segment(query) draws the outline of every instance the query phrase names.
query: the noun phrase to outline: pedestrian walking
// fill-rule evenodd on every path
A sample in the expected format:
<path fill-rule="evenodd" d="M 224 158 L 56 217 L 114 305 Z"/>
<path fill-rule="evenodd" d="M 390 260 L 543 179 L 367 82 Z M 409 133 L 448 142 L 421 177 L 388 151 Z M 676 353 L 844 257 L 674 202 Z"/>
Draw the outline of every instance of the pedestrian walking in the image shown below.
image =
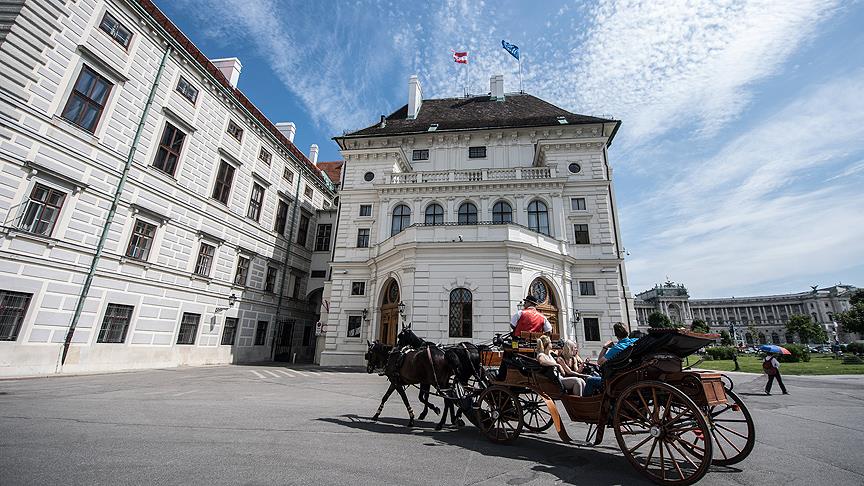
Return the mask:
<path fill-rule="evenodd" d="M 780 371 L 780 363 L 772 353 L 767 354 L 762 363 L 763 369 L 768 376 L 768 380 L 765 389 L 766 395 L 771 395 L 771 390 L 774 380 L 776 379 L 784 395 L 789 394 L 783 383 Z"/>

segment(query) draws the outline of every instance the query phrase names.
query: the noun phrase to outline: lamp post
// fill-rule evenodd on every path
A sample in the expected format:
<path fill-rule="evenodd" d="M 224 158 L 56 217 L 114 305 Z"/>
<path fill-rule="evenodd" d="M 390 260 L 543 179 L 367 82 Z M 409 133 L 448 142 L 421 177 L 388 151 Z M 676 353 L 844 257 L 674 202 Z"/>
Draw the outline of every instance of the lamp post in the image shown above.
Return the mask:
<path fill-rule="evenodd" d="M 362 311 L 362 317 L 364 321 L 368 320 L 368 311 L 365 307 Z"/>
<path fill-rule="evenodd" d="M 406 305 L 402 300 L 398 305 L 400 317 L 404 320 L 406 316 L 405 311 Z"/>
<path fill-rule="evenodd" d="M 228 306 L 226 307 L 217 307 L 216 306 L 215 313 L 218 313 L 233 307 L 237 300 L 237 296 L 233 293 L 229 296 L 228 301 Z"/>

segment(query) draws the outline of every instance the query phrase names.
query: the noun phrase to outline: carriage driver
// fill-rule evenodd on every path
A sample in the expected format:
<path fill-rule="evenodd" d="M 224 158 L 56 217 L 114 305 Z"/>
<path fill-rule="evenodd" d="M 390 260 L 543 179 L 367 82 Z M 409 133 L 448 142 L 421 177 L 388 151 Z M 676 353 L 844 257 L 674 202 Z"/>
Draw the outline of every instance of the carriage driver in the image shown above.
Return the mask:
<path fill-rule="evenodd" d="M 516 312 L 511 319 L 511 323 L 512 333 L 514 337 L 520 337 L 522 332 L 536 332 L 549 333 L 553 330 L 551 324 L 547 318 L 535 308 L 539 304 L 534 296 L 530 294 L 523 300 L 523 309 Z"/>

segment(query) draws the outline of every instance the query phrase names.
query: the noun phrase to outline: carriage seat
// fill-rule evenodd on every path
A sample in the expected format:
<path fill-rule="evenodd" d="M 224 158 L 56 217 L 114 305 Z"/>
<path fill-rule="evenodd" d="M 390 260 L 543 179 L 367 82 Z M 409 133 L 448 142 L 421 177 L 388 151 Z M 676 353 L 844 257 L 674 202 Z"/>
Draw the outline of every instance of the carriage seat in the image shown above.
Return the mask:
<path fill-rule="evenodd" d="M 508 368 L 508 375 L 506 380 L 508 384 L 520 384 L 515 382 L 525 382 L 523 384 L 535 384 L 541 388 L 544 392 L 554 394 L 558 393 L 562 394 L 566 394 L 566 390 L 564 387 L 559 375 L 557 366 L 544 365 L 532 357 L 519 354 L 504 355 L 503 359 Z M 521 375 L 514 378 L 510 371 L 517 371 Z M 530 383 L 533 379 L 534 383 Z"/>

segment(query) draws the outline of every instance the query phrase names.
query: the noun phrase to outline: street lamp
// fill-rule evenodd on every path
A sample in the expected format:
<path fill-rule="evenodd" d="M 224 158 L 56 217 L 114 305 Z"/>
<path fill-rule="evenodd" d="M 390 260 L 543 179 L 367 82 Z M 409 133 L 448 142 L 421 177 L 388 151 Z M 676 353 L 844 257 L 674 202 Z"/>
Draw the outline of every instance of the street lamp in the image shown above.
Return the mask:
<path fill-rule="evenodd" d="M 362 311 L 362 317 L 364 321 L 367 320 L 368 320 L 368 311 L 365 307 Z"/>
<path fill-rule="evenodd" d="M 222 311 L 227 310 L 232 307 L 233 307 L 237 300 L 237 296 L 233 293 L 229 296 L 228 301 L 228 307 L 218 307 L 215 309 L 215 313 L 218 313 Z"/>
<path fill-rule="evenodd" d="M 406 305 L 404 302 L 400 301 L 400 302 L 398 305 L 399 311 L 399 313 L 404 319 L 405 315 L 405 311 Z"/>

